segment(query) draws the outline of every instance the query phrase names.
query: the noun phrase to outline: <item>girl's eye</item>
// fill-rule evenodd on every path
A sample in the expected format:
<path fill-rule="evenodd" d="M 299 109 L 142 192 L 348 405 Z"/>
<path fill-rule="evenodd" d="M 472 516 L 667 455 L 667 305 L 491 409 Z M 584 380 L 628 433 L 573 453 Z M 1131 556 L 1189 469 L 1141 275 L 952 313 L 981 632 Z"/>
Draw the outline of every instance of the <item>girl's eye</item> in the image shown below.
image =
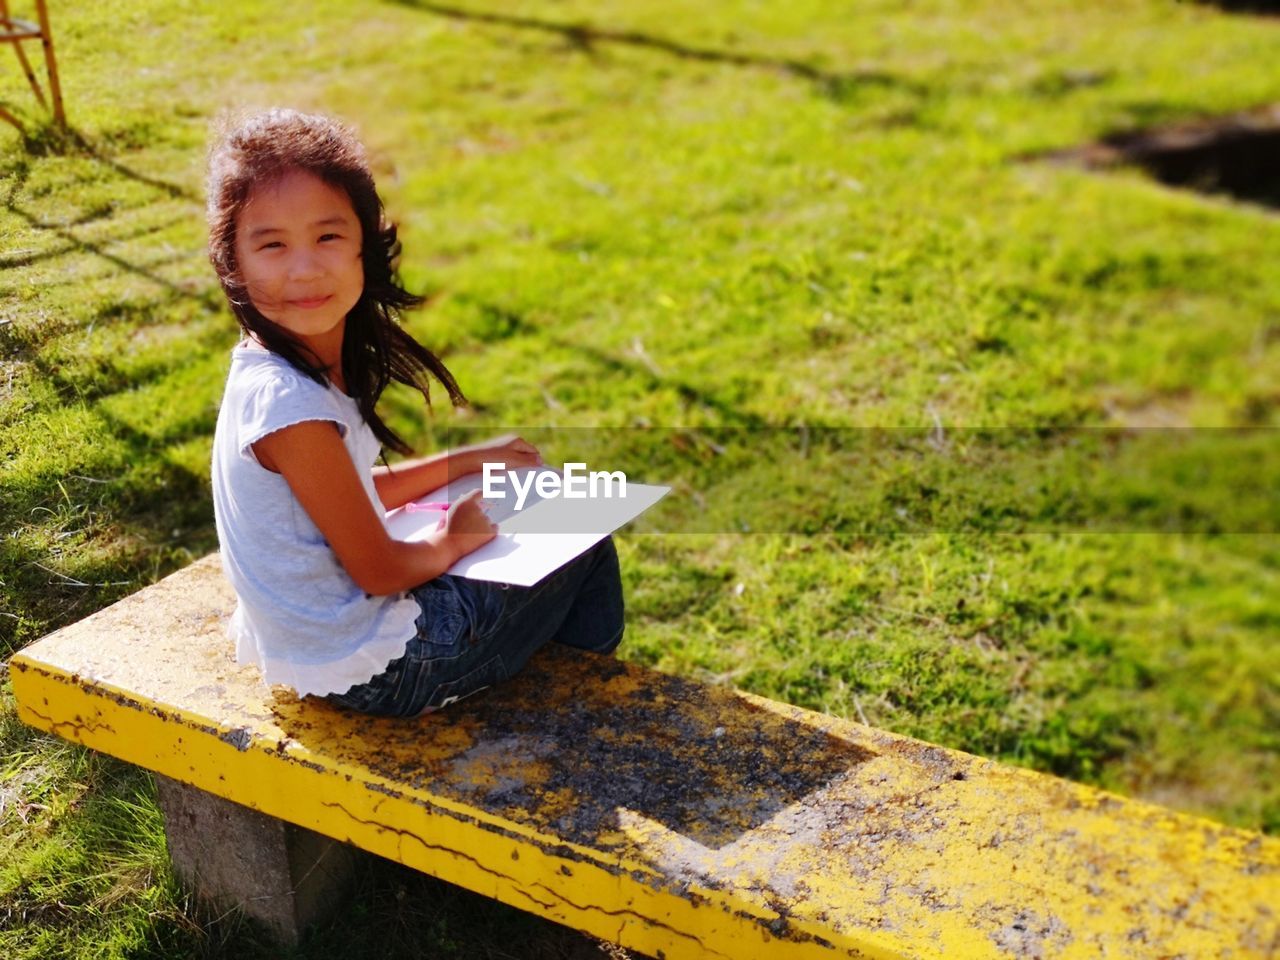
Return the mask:
<path fill-rule="evenodd" d="M 334 239 L 341 239 L 341 235 L 334 233 L 328 233 L 321 236 L 320 238 L 321 242 Z"/>
<path fill-rule="evenodd" d="M 283 248 L 284 244 L 280 241 L 271 241 L 262 245 L 259 249 L 260 250 Z"/>

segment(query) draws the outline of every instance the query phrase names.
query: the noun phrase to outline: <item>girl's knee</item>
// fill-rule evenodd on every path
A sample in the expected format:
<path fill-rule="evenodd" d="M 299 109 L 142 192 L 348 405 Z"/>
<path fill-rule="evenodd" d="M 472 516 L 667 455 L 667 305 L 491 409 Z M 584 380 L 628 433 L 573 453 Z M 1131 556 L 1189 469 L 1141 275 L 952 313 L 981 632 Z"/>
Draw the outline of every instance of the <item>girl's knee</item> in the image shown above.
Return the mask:
<path fill-rule="evenodd" d="M 614 637 L 603 646 L 592 652 L 607 656 L 616 656 L 616 652 L 622 640 L 625 629 L 620 627 Z"/>

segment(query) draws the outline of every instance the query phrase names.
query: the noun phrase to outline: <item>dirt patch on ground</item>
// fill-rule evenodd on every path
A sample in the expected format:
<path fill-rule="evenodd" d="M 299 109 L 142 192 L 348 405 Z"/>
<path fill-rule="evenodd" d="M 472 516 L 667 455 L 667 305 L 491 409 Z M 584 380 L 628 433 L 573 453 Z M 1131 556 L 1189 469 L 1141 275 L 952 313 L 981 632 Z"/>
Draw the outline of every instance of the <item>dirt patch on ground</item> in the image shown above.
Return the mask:
<path fill-rule="evenodd" d="M 1219 194 L 1280 209 L 1280 103 L 1226 116 L 1202 119 L 1164 127 L 1112 134 L 1095 143 L 1047 155 L 1052 161 L 1083 166 L 1090 169 L 1107 169 L 1120 166 L 1139 166 L 1165 184 Z"/>
<path fill-rule="evenodd" d="M 1202 5 L 1217 7 L 1227 12 L 1260 15 L 1280 16 L 1280 0 L 1200 0 Z"/>

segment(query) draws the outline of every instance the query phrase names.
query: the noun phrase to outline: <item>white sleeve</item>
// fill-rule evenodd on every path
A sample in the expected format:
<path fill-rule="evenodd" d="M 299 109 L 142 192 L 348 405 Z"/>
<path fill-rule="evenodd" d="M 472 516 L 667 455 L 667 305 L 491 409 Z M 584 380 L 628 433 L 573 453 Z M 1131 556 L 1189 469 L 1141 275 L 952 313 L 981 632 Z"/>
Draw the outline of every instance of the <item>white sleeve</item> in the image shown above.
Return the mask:
<path fill-rule="evenodd" d="M 296 376 L 278 375 L 265 378 L 249 387 L 242 395 L 237 443 L 240 456 L 256 463 L 251 445 L 269 434 L 301 422 L 314 421 L 334 422 L 344 438 L 348 429 L 326 388 L 300 374 Z"/>

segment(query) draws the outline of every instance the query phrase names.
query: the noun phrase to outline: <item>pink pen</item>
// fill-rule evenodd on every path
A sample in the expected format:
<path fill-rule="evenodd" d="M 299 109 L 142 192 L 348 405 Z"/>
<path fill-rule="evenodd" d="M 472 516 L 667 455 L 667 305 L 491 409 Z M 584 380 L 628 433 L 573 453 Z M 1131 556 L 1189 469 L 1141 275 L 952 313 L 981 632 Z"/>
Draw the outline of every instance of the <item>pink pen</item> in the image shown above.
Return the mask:
<path fill-rule="evenodd" d="M 421 504 L 413 502 L 405 503 L 405 510 L 410 513 L 417 512 L 448 511 L 450 504 L 446 502 L 429 502 Z"/>

